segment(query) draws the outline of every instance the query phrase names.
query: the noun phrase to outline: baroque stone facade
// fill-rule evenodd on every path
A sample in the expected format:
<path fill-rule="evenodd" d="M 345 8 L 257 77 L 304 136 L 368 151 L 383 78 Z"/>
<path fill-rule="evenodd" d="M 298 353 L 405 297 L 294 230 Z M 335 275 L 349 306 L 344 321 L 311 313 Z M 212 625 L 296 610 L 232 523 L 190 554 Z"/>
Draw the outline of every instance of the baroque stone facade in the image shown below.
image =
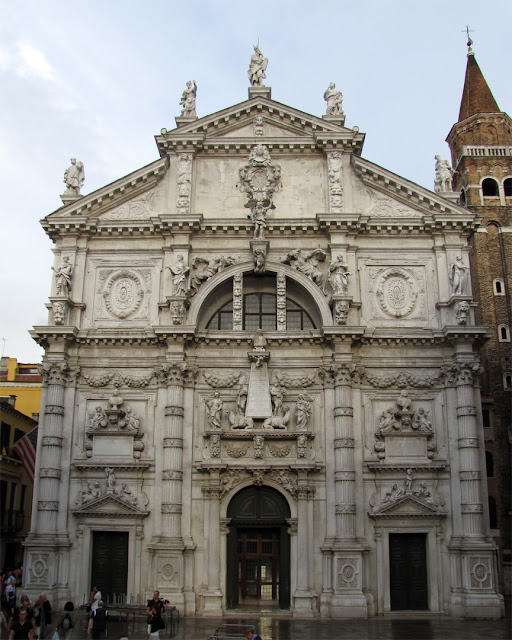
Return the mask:
<path fill-rule="evenodd" d="M 51 594 L 53 601 L 79 600 L 99 578 L 98 549 L 114 548 L 121 587 L 105 582 L 100 591 L 150 595 L 155 587 L 186 615 L 212 615 L 243 604 L 274 603 L 300 617 L 366 617 L 404 608 L 466 616 L 500 617 L 503 605 L 496 584 L 495 548 L 490 539 L 484 504 L 486 493 L 478 380 L 480 369 L 475 345 L 485 334 L 470 304 L 462 324 L 450 283 L 450 266 L 458 255 L 468 269 L 467 237 L 477 227 L 477 215 L 360 157 L 365 135 L 344 126 L 339 114 L 316 117 L 271 100 L 269 88 L 253 81 L 247 101 L 203 118 L 177 118 L 178 127 L 156 136 L 161 159 L 46 216 L 42 225 L 55 243 L 56 265 L 74 265 L 63 316 L 50 309 L 48 325 L 34 328 L 33 337 L 46 348 L 34 522 L 26 545 L 25 584 Z M 425 578 L 407 603 L 398 597 L 396 549 L 408 547 Z M 151 208 L 132 207 L 132 201 L 151 203 Z"/>

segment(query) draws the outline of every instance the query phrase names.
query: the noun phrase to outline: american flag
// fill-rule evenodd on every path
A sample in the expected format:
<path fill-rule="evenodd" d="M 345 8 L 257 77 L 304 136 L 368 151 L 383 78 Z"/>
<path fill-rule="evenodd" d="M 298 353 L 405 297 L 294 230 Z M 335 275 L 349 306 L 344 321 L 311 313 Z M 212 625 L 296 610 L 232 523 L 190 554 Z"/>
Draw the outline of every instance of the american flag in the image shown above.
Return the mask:
<path fill-rule="evenodd" d="M 34 480 L 35 466 L 38 431 L 38 426 L 31 431 L 16 442 L 13 446 L 13 451 L 17 453 L 21 460 L 24 468 L 33 485 Z"/>

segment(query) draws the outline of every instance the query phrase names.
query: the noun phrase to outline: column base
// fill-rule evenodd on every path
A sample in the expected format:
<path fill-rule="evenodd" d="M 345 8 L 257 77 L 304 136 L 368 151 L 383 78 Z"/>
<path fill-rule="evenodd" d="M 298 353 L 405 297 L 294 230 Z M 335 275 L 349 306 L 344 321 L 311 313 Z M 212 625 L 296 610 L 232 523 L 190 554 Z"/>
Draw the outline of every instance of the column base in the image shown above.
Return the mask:
<path fill-rule="evenodd" d="M 296 591 L 292 597 L 293 603 L 293 618 L 313 618 L 316 614 L 316 601 L 318 596 L 308 591 Z"/>
<path fill-rule="evenodd" d="M 219 617 L 222 612 L 222 593 L 218 590 L 209 590 L 202 593 L 203 606 L 202 615 L 205 617 Z"/>

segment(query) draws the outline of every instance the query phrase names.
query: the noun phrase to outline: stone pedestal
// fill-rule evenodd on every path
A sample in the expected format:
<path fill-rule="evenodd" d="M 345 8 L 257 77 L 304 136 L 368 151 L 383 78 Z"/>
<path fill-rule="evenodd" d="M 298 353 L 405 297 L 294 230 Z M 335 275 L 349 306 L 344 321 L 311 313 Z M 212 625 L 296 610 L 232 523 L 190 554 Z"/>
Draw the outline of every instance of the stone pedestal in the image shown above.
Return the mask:
<path fill-rule="evenodd" d="M 252 86 L 248 88 L 248 96 L 249 100 L 254 99 L 259 97 L 268 99 L 269 101 L 271 98 L 271 88 L 264 86 Z"/>

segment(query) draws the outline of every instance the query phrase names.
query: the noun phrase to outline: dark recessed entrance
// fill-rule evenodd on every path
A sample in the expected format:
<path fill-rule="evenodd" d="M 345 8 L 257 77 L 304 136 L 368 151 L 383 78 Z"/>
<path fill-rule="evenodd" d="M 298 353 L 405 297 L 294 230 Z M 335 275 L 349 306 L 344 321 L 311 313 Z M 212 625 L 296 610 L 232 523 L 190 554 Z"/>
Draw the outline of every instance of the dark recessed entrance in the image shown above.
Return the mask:
<path fill-rule="evenodd" d="M 426 558 L 426 534 L 418 533 L 389 534 L 390 572 L 390 586 L 391 610 L 428 610 L 428 592 Z"/>
<path fill-rule="evenodd" d="M 91 586 L 97 586 L 101 592 L 103 601 L 124 601 L 126 597 L 128 568 L 128 532 L 93 531 Z"/>
<path fill-rule="evenodd" d="M 288 504 L 281 494 L 268 487 L 250 487 L 236 494 L 229 505 L 227 515 L 231 520 L 227 543 L 227 608 L 235 608 L 241 606 L 274 606 L 284 609 L 290 606 L 290 549 L 286 518 L 290 517 Z"/>

